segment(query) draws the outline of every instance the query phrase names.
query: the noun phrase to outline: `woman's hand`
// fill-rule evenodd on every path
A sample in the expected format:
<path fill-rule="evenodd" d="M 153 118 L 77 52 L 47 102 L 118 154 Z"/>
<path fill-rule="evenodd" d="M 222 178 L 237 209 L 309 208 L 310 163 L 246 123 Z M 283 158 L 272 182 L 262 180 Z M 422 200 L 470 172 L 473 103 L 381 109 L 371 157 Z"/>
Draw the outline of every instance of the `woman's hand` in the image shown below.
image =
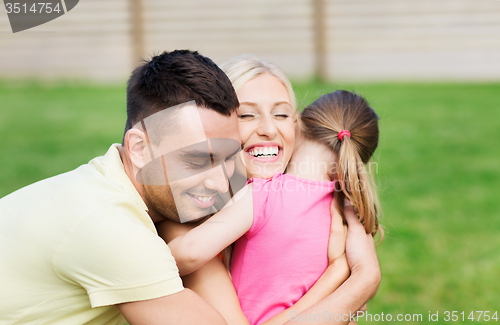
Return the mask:
<path fill-rule="evenodd" d="M 330 234 L 329 250 L 328 251 L 329 264 L 340 260 L 345 261 L 347 268 L 351 265 L 354 267 L 359 268 L 359 262 L 362 257 L 358 257 L 358 254 L 362 255 L 362 251 L 359 251 L 359 247 L 354 247 L 355 249 L 350 252 L 351 264 L 348 264 L 345 252 L 347 237 L 347 226 L 343 224 L 343 220 L 338 213 L 338 209 L 336 207 L 336 201 L 332 199 L 331 210 L 332 220 Z M 358 231 L 357 226 L 359 222 L 354 223 L 353 217 L 358 218 L 350 202 L 346 200 L 346 204 L 344 210 L 347 215 L 355 232 Z M 360 236 L 365 243 L 362 243 L 358 246 L 362 246 L 365 244 L 370 249 L 373 243 L 373 239 L 371 235 L 356 234 Z M 366 302 L 359 310 L 365 312 L 367 308 Z M 338 257 L 341 249 L 344 249 L 342 257 Z M 352 320 L 348 325 L 355 325 L 358 323 Z M 353 248 L 354 240 L 350 239 L 351 248 Z M 372 255 L 371 263 L 374 263 Z M 344 236 L 342 243 L 341 240 L 342 236 Z M 375 267 L 376 272 L 377 267 Z"/>
<path fill-rule="evenodd" d="M 375 248 L 373 237 L 371 234 L 366 234 L 365 228 L 359 221 L 356 213 L 351 205 L 346 205 L 344 208 L 344 215 L 348 225 L 346 244 L 346 256 L 349 267 L 351 271 L 351 278 L 356 274 L 356 279 L 360 279 L 361 282 L 365 282 L 365 293 L 369 293 L 369 299 L 373 298 L 377 292 L 381 277 L 380 268 Z"/>
<path fill-rule="evenodd" d="M 351 274 L 358 273 L 363 273 L 373 280 L 373 282 L 375 289 L 372 297 L 374 296 L 380 282 L 380 267 L 375 249 L 375 244 L 373 241 L 373 237 L 371 234 L 367 234 L 363 225 L 359 222 L 358 218 L 351 205 L 346 205 L 344 208 L 344 214 L 348 227 L 346 245 L 346 253 L 347 261 L 351 270 Z"/>

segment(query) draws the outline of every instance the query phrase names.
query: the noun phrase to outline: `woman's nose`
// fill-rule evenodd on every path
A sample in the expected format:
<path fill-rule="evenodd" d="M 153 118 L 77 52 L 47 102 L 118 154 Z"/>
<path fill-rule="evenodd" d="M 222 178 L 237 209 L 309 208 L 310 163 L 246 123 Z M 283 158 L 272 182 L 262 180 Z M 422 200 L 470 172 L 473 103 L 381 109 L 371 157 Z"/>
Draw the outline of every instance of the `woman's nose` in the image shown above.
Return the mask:
<path fill-rule="evenodd" d="M 259 121 L 259 124 L 257 129 L 256 132 L 259 136 L 268 137 L 266 138 L 272 139 L 276 136 L 277 132 L 277 129 L 271 116 L 264 116 L 266 117 L 262 117 Z"/>

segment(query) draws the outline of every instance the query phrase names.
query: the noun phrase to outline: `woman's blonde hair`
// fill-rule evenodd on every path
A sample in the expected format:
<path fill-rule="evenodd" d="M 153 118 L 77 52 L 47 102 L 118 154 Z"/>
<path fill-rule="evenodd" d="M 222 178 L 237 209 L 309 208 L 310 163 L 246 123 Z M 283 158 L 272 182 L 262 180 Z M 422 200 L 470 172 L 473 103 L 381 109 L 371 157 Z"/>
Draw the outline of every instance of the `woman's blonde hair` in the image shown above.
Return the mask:
<path fill-rule="evenodd" d="M 358 211 L 360 221 L 364 224 L 366 232 L 375 235 L 379 230 L 382 238 L 383 232 L 379 224 L 378 215 L 380 211 L 378 197 L 371 170 L 370 160 L 378 144 L 379 135 L 378 116 L 363 97 L 347 91 L 339 90 L 322 96 L 305 108 L 300 117 L 301 126 L 303 134 L 306 138 L 326 145 L 336 153 L 338 158 L 338 165 L 334 173 L 337 180 L 335 198 L 340 214 L 344 216 L 344 201 L 346 197 Z M 344 130 L 341 134 L 340 140 L 339 133 Z"/>
<path fill-rule="evenodd" d="M 249 81 L 265 73 L 269 73 L 278 79 L 285 87 L 289 95 L 291 106 L 295 115 L 297 111 L 297 107 L 295 95 L 291 84 L 285 73 L 276 65 L 270 62 L 262 60 L 253 55 L 246 54 L 235 57 L 220 66 L 220 67 L 226 74 L 230 80 L 236 92 L 237 92 Z"/>

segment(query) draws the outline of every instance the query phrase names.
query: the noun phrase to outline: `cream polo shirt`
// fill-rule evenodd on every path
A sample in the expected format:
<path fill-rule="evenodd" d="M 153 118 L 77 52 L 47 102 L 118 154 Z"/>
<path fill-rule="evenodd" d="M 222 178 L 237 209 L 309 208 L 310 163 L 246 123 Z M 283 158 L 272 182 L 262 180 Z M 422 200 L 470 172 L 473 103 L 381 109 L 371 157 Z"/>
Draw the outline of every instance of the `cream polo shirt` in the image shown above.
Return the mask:
<path fill-rule="evenodd" d="M 118 151 L 119 145 L 114 144 L 104 156 L 96 158 L 74 170 L 30 185 L 0 199 L 0 324 L 126 324 L 125 320 L 114 305 L 119 303 L 157 298 L 181 291 L 183 287 L 175 261 L 165 243 L 157 234 L 144 202 L 125 173 Z"/>

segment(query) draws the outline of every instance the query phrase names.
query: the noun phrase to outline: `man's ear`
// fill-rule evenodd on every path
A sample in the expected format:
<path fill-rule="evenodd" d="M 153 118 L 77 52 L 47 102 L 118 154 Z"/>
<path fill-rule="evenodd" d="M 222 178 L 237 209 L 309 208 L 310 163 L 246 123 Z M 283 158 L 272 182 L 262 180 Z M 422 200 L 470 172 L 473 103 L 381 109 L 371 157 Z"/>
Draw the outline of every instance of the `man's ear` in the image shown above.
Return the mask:
<path fill-rule="evenodd" d="M 142 169 L 147 163 L 151 161 L 151 157 L 149 157 L 149 152 L 147 146 L 148 146 L 147 137 L 144 131 L 138 129 L 132 128 L 127 131 L 124 138 L 124 145 L 127 152 L 130 158 L 132 164 L 138 169 Z"/>

